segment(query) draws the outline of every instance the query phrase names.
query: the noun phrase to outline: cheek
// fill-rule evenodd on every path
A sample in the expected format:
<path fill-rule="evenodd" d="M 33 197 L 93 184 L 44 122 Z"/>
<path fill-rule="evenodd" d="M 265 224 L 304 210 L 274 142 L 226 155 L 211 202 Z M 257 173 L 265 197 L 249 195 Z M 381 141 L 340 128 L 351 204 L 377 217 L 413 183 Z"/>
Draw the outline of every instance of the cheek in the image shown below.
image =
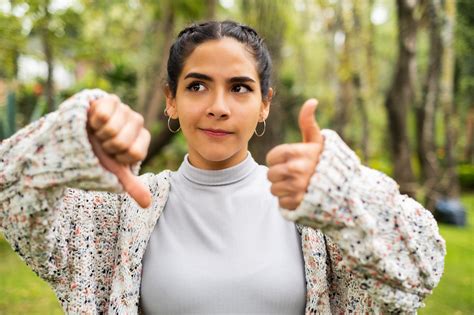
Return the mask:
<path fill-rule="evenodd" d="M 202 114 L 198 108 L 191 106 L 181 106 L 182 110 L 178 110 L 178 113 L 181 126 L 185 128 L 189 128 L 196 124 L 202 115 Z"/>
<path fill-rule="evenodd" d="M 247 111 L 240 113 L 240 126 L 242 133 L 243 133 L 249 138 L 250 138 L 256 128 L 259 116 L 259 112 L 255 110 L 256 111 L 250 111 L 252 112 Z"/>

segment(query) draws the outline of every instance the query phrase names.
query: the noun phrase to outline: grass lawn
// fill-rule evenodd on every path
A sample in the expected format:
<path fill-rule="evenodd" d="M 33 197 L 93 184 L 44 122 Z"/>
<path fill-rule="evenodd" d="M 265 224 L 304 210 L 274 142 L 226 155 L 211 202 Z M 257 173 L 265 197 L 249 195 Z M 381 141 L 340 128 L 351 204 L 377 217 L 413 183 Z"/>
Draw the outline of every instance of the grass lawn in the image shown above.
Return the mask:
<path fill-rule="evenodd" d="M 62 310 L 58 303 L 54 294 L 49 285 L 34 274 L 4 240 L 0 237 L 0 315 L 21 314 L 63 314 Z"/>
<path fill-rule="evenodd" d="M 440 225 L 440 232 L 447 242 L 447 252 L 445 271 L 444 275 L 438 287 L 434 290 L 434 294 L 426 300 L 426 308 L 420 309 L 419 314 L 454 314 L 458 315 L 465 314 L 474 314 L 474 216 L 474 193 L 462 197 L 463 203 L 468 209 L 469 225 L 465 228 L 458 228 L 446 225 Z M 10 248 L 8 244 L 0 236 L 0 315 L 21 314 L 62 314 L 61 309 L 52 291 L 47 284 L 36 276 L 20 259 Z"/>
<path fill-rule="evenodd" d="M 474 314 L 474 193 L 463 195 L 462 201 L 468 212 L 468 225 L 464 228 L 459 228 L 448 225 L 439 224 L 441 234 L 447 242 L 447 255 L 445 261 L 445 271 L 439 285 L 434 291 L 432 295 L 426 299 L 426 307 L 419 310 L 419 314 L 454 314 L 458 315 L 465 314 Z"/>

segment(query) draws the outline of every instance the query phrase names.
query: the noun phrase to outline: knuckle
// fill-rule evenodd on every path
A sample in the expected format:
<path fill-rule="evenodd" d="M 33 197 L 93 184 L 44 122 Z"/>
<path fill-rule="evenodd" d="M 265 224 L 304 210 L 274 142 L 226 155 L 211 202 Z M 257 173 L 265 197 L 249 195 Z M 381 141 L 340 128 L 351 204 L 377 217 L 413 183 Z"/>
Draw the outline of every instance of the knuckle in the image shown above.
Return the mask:
<path fill-rule="evenodd" d="M 143 134 L 144 142 L 145 149 L 148 150 L 149 145 L 150 147 L 151 139 L 151 135 L 149 131 L 145 129 L 144 130 L 143 128 L 141 133 Z"/>
<path fill-rule="evenodd" d="M 126 155 L 120 154 L 118 155 L 116 155 L 115 158 L 118 162 L 120 162 L 124 164 L 128 164 L 132 162 L 130 160 Z"/>
<path fill-rule="evenodd" d="M 109 120 L 110 116 L 110 115 L 106 110 L 105 106 L 98 105 L 96 110 L 95 111 L 94 117 L 98 122 L 103 124 L 107 122 Z"/>
<path fill-rule="evenodd" d="M 142 132 L 148 143 L 150 142 L 151 138 L 151 133 L 149 132 L 150 131 L 144 128 L 142 128 Z"/>
<path fill-rule="evenodd" d="M 285 161 L 289 161 L 292 158 L 293 154 L 292 146 L 289 144 L 284 144 L 283 147 L 283 156 Z"/>
<path fill-rule="evenodd" d="M 266 157 L 266 161 L 267 165 L 271 166 L 274 159 L 275 151 L 276 148 L 274 148 L 272 149 L 267 153 Z"/>
<path fill-rule="evenodd" d="M 286 163 L 286 172 L 290 174 L 298 173 L 300 170 L 300 168 L 297 162 L 293 161 L 289 161 L 291 162 Z"/>
<path fill-rule="evenodd" d="M 113 103 L 118 104 L 116 103 L 120 104 L 121 102 L 120 98 L 115 94 L 109 94 L 109 98 Z"/>
<path fill-rule="evenodd" d="M 139 148 L 136 146 L 132 146 L 128 151 L 128 155 L 134 160 L 143 160 L 145 156 L 144 151 Z"/>
<path fill-rule="evenodd" d="M 273 180 L 274 178 L 274 172 L 270 169 L 267 173 L 267 179 L 271 182 L 275 181 Z"/>
<path fill-rule="evenodd" d="M 286 186 L 288 187 L 288 191 L 294 194 L 294 193 L 299 191 L 298 182 L 298 180 L 293 178 L 288 180 L 287 179 L 287 184 Z"/>
<path fill-rule="evenodd" d="M 272 194 L 276 196 L 278 192 L 278 191 L 275 185 L 271 185 L 271 189 L 270 189 Z"/>
<path fill-rule="evenodd" d="M 284 150 L 287 155 L 292 155 L 294 153 L 295 149 L 295 144 L 286 143 L 282 145 Z"/>
<path fill-rule="evenodd" d="M 135 118 L 139 126 L 142 127 L 144 124 L 144 117 L 140 114 L 136 112 L 134 112 Z"/>
<path fill-rule="evenodd" d="M 275 179 L 276 171 L 274 166 L 273 166 L 268 168 L 267 177 L 269 181 L 273 182 L 274 177 Z"/>
<path fill-rule="evenodd" d="M 119 128 L 116 127 L 111 125 L 105 125 L 100 131 L 99 129 L 98 136 L 101 138 L 107 138 L 116 136 L 119 132 Z"/>
<path fill-rule="evenodd" d="M 125 118 L 126 117 L 131 114 L 131 110 L 128 105 L 121 103 L 118 106 L 116 111 Z"/>
<path fill-rule="evenodd" d="M 112 149 L 119 152 L 127 150 L 128 146 L 128 143 L 125 141 L 121 139 L 117 139 L 113 141 L 112 141 L 110 146 L 111 146 Z"/>
<path fill-rule="evenodd" d="M 111 154 L 115 153 L 115 149 L 114 151 L 112 143 L 111 141 L 105 141 L 107 142 L 103 142 L 101 146 L 104 151 L 110 154 Z"/>
<path fill-rule="evenodd" d="M 121 103 L 121 109 L 124 115 L 126 116 L 130 115 L 130 116 L 134 117 L 134 112 L 130 107 L 129 105 Z"/>

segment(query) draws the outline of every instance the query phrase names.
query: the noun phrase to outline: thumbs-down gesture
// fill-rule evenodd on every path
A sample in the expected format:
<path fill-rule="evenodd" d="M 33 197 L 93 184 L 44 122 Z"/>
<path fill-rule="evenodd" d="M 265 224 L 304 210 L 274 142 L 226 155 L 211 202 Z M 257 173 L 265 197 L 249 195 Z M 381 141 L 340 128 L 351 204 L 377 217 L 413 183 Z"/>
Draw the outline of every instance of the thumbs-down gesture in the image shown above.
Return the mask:
<path fill-rule="evenodd" d="M 304 103 L 299 114 L 299 125 L 303 140 L 303 143 L 285 144 L 279 145 L 274 148 L 268 153 L 266 158 L 269 169 L 267 177 L 271 182 L 271 193 L 278 197 L 280 207 L 290 210 L 294 210 L 298 207 L 307 191 L 308 185 L 318 163 L 324 144 L 324 139 L 321 134 L 320 129 L 314 117 L 314 113 L 318 102 L 314 99 L 310 99 Z"/>

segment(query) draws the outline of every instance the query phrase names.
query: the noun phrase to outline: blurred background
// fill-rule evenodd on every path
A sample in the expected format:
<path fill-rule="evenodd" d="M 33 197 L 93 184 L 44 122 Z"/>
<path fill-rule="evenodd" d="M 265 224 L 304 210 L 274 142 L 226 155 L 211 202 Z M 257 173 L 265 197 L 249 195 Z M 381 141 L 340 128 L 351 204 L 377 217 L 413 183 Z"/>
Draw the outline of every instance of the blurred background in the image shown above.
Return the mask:
<path fill-rule="evenodd" d="M 168 132 L 163 114 L 164 104 L 163 88 L 168 50 L 178 31 L 190 23 L 211 19 L 230 19 L 252 25 L 265 39 L 274 60 L 273 86 L 276 91 L 265 135 L 251 141 L 250 150 L 258 162 L 264 163 L 266 152 L 280 143 L 301 141 L 296 115 L 305 99 L 315 96 L 320 102 L 316 116 L 321 127 L 335 129 L 366 164 L 391 176 L 398 182 L 401 191 L 415 198 L 435 214 L 448 249 L 445 273 L 439 286 L 426 301 L 426 306 L 419 314 L 474 314 L 474 231 L 472 219 L 474 208 L 474 0 L 206 0 L 200 1 L 166 0 L 157 1 L 125 0 L 108 1 L 70 0 L 0 1 L 0 140 L 9 137 L 22 127 L 56 109 L 64 99 L 85 88 L 99 88 L 114 93 L 145 117 L 147 127 L 153 134 L 149 153 L 141 172 L 177 169 L 186 151 L 183 135 Z M 28 269 L 0 236 L 0 314 L 61 314 L 60 307 L 48 286 Z"/>

